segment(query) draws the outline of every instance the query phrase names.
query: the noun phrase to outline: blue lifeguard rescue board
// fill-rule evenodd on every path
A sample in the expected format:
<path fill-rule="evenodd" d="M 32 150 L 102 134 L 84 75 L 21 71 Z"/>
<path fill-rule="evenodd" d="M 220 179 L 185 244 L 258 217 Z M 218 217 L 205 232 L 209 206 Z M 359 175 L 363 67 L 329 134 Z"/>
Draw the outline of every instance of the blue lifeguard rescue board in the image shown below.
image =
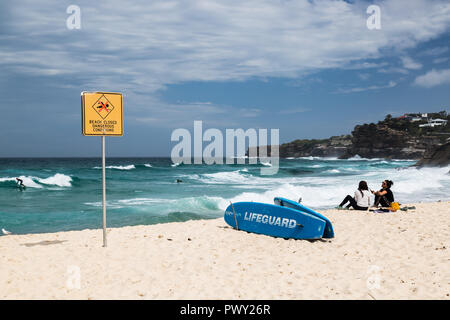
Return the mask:
<path fill-rule="evenodd" d="M 225 222 L 235 229 L 237 221 L 237 229 L 255 233 L 277 237 L 299 239 L 317 239 L 322 238 L 326 223 L 324 220 L 308 213 L 281 206 L 255 202 L 239 202 L 229 205 L 225 211 L 224 218 Z"/>
<path fill-rule="evenodd" d="M 334 231 L 331 222 L 324 216 L 307 207 L 306 207 L 301 204 L 291 200 L 280 197 L 276 197 L 273 202 L 277 205 L 290 208 L 297 210 L 301 212 L 308 213 L 317 217 L 325 221 L 326 223 L 325 230 L 323 236 L 323 238 L 333 238 L 334 236 Z"/>

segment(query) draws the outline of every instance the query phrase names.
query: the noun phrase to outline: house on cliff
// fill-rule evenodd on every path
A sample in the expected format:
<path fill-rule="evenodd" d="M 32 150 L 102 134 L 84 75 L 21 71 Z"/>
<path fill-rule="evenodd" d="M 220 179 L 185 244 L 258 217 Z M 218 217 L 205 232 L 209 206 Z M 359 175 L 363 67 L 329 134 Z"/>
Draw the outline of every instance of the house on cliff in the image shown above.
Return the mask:
<path fill-rule="evenodd" d="M 448 122 L 447 120 L 441 119 L 431 119 L 427 122 L 429 123 L 419 125 L 419 127 L 431 127 L 442 126 L 446 126 Z"/>

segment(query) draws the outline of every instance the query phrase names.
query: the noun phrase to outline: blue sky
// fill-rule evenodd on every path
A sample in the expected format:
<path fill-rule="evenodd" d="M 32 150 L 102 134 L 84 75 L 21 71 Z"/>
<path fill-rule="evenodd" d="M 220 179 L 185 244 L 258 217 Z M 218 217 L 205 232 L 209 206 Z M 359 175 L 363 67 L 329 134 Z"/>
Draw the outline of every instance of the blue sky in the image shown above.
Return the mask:
<path fill-rule="evenodd" d="M 80 92 L 94 90 L 124 92 L 125 136 L 118 138 L 108 138 L 108 156 L 169 156 L 174 143 L 170 141 L 171 132 L 179 127 L 193 130 L 193 120 L 202 120 L 204 128 L 232 129 L 241 128 L 275 128 L 280 130 L 280 143 L 305 138 L 320 138 L 350 133 L 355 125 L 383 119 L 386 114 L 399 115 L 408 112 L 450 111 L 450 3 L 446 1 L 311 1 L 292 0 L 224 1 L 151 1 L 137 0 L 126 4 L 122 1 L 56 1 L 8 0 L 0 2 L 0 125 L 2 132 L 0 139 L 0 157 L 30 157 L 99 156 L 101 138 L 81 136 Z M 380 7 L 381 29 L 369 30 L 366 23 L 369 16 L 365 10 L 374 3 Z M 69 5 L 77 5 L 81 12 L 81 28 L 70 30 L 66 25 Z"/>

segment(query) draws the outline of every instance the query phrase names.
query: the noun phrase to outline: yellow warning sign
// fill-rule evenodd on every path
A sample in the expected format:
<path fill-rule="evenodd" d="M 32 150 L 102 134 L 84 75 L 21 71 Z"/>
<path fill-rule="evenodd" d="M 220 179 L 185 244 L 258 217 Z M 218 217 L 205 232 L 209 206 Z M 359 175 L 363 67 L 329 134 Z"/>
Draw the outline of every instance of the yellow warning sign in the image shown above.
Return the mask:
<path fill-rule="evenodd" d="M 81 96 L 82 108 L 82 133 L 86 136 L 123 136 L 123 121 L 122 98 L 122 93 L 100 92 L 82 92 Z"/>

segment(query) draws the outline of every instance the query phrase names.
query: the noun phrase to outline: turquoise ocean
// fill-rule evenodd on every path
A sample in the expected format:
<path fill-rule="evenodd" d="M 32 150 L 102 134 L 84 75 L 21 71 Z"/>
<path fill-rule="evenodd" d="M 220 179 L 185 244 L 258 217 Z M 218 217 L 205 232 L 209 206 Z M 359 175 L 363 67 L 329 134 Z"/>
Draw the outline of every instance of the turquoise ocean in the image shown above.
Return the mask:
<path fill-rule="evenodd" d="M 387 179 L 394 181 L 393 190 L 396 200 L 402 203 L 444 201 L 450 200 L 450 182 L 449 167 L 418 169 L 412 166 L 416 161 L 373 159 L 364 159 L 357 156 L 347 160 L 311 157 L 280 159 L 278 174 L 269 176 L 261 175 L 261 168 L 270 164 L 247 164 L 215 165 L 198 165 L 174 164 L 170 158 L 108 158 L 106 162 L 107 192 L 107 227 L 115 227 L 172 222 L 223 217 L 224 210 L 230 202 L 253 201 L 272 203 L 276 195 L 297 201 L 301 196 L 303 205 L 319 210 L 336 207 L 347 194 L 353 195 L 360 179 L 367 181 L 371 189 L 380 190 L 382 180 Z M 101 158 L 38 158 L 14 159 L 0 158 L 0 227 L 17 234 L 52 232 L 70 230 L 94 229 L 102 227 L 102 181 Z M 25 190 L 17 188 L 15 177 L 21 178 L 27 186 Z"/>

